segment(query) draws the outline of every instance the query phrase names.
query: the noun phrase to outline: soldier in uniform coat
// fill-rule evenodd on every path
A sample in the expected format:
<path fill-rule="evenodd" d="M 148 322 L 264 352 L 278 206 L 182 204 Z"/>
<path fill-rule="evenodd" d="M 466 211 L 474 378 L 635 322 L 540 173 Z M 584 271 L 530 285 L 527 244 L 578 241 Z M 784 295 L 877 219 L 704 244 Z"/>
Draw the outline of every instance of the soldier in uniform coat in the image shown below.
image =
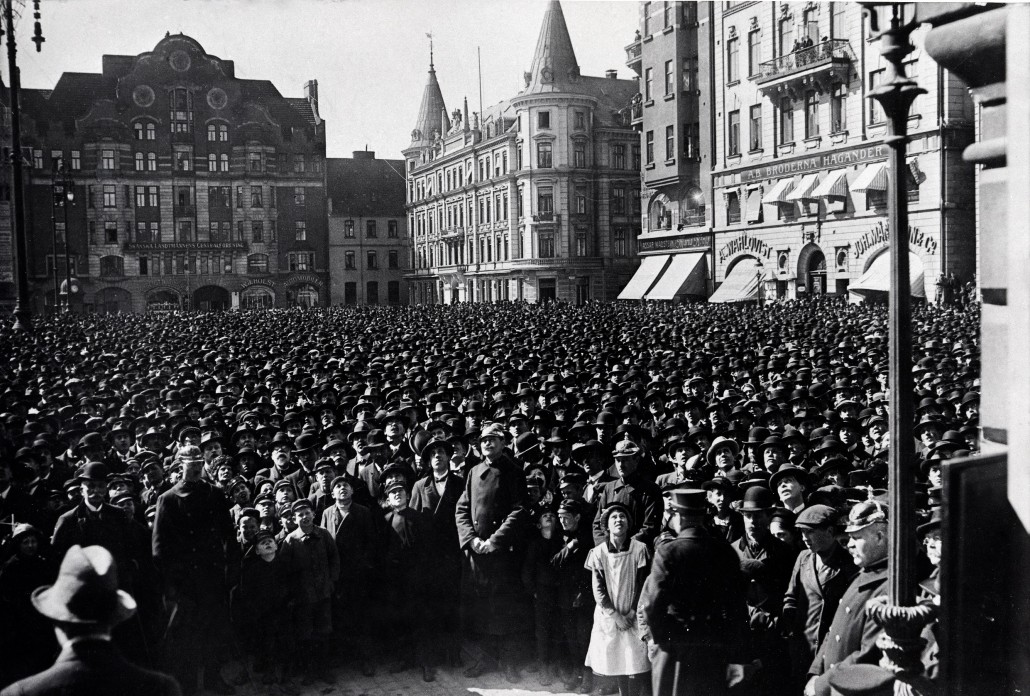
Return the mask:
<path fill-rule="evenodd" d="M 857 504 L 851 510 L 845 532 L 849 537 L 847 549 L 861 570 L 841 598 L 830 627 L 809 670 L 810 679 L 805 688 L 805 696 L 827 696 L 831 694 L 830 679 L 840 667 L 855 664 L 877 664 L 882 653 L 875 643 L 882 630 L 865 612 L 868 600 L 887 595 L 887 505 L 875 500 Z"/>
<path fill-rule="evenodd" d="M 456 521 L 460 547 L 466 554 L 468 575 L 466 605 L 473 632 L 488 637 L 509 681 L 518 681 L 520 677 L 514 663 L 515 641 L 517 635 L 529 629 L 530 606 L 521 583 L 521 557 L 524 550 L 526 485 L 524 474 L 513 459 L 504 450 L 505 432 L 499 424 L 491 423 L 484 427 L 480 436 L 480 447 L 485 459 L 470 471 L 456 509 Z M 487 661 L 481 660 L 464 672 L 471 679 L 487 670 Z"/>
<path fill-rule="evenodd" d="M 166 637 L 166 659 L 186 694 L 196 691 L 197 671 L 203 668 L 205 685 L 221 694 L 231 694 L 235 690 L 223 680 L 218 669 L 229 634 L 226 577 L 227 564 L 226 545 L 233 542 L 234 533 L 227 502 L 221 491 L 202 479 L 203 461 L 198 448 L 190 446 L 180 451 L 178 458 L 182 473 L 182 479 L 158 498 L 152 541 L 153 556 L 164 581 L 165 597 L 170 616 Z"/>
<path fill-rule="evenodd" d="M 677 536 L 657 548 L 650 573 L 644 584 L 639 602 L 638 616 L 654 653 L 652 661 L 652 692 L 657 696 L 715 696 L 728 693 L 728 685 L 743 678 L 752 668 L 737 662 L 744 651 L 746 616 L 743 578 L 736 555 L 727 542 L 709 532 L 704 525 L 707 510 L 705 491 L 693 489 L 678 489 L 670 492 L 670 526 Z"/>

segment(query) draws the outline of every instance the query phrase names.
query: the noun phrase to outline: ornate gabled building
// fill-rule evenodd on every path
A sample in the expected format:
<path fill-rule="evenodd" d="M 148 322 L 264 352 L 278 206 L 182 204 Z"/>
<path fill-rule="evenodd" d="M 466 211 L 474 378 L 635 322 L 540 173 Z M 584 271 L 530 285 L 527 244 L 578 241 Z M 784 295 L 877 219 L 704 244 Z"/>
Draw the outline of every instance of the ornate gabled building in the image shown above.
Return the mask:
<path fill-rule="evenodd" d="M 640 223 L 639 137 L 630 125 L 630 104 L 638 89 L 634 80 L 620 80 L 612 70 L 603 78 L 581 75 L 560 3 L 554 0 L 548 4 L 523 91 L 470 117 L 466 99 L 463 109 L 447 112 L 432 60 L 411 144 L 405 149 L 408 221 L 412 258 L 408 277 L 412 303 L 513 300 L 583 302 L 593 299 L 613 299 L 635 267 L 635 243 Z"/>
<path fill-rule="evenodd" d="M 52 90 L 23 90 L 23 145 L 29 160 L 26 183 L 29 272 L 34 312 L 54 302 L 54 270 L 63 279 L 66 237 L 70 275 L 79 278 L 81 291 L 73 300 L 73 309 L 102 312 L 189 308 L 217 309 L 326 304 L 328 300 L 328 255 L 325 188 L 325 123 L 318 114 L 317 81 L 308 81 L 302 98 L 285 98 L 270 81 L 237 78 L 233 61 L 210 56 L 193 38 L 167 34 L 152 51 L 135 56 L 104 56 L 102 74 L 65 73 Z"/>

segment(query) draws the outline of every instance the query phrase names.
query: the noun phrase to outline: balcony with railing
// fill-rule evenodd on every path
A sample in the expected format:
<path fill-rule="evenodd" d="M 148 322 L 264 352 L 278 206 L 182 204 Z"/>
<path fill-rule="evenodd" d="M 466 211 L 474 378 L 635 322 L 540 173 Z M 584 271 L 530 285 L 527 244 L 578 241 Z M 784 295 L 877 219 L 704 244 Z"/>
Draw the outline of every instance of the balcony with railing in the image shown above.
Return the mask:
<path fill-rule="evenodd" d="M 533 216 L 533 221 L 539 224 L 556 225 L 560 223 L 560 215 L 552 212 L 541 212 Z"/>
<path fill-rule="evenodd" d="M 856 59 L 848 39 L 828 39 L 812 46 L 794 51 L 787 55 L 759 64 L 759 70 L 751 79 L 761 86 L 767 86 L 774 83 L 778 84 L 792 78 L 820 73 L 838 67 L 850 67 Z"/>
<path fill-rule="evenodd" d="M 631 107 L 631 125 L 635 126 L 642 123 L 643 117 L 643 103 L 634 103 Z"/>
<path fill-rule="evenodd" d="M 642 42 L 638 37 L 634 42 L 625 47 L 627 58 L 626 62 L 627 66 L 639 73 L 639 70 L 642 58 Z"/>

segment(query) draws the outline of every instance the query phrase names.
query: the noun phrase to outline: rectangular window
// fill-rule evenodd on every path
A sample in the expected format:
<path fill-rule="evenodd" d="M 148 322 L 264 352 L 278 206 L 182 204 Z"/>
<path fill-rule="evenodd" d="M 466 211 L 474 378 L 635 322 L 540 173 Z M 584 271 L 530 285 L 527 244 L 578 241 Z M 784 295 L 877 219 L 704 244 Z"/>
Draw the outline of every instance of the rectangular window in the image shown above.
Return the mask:
<path fill-rule="evenodd" d="M 388 220 L 388 238 L 392 238 L 395 239 L 399 237 L 399 225 L 397 220 Z"/>
<path fill-rule="evenodd" d="M 838 133 L 847 130 L 847 86 L 841 83 L 837 83 L 833 88 L 831 94 L 831 132 Z"/>
<path fill-rule="evenodd" d="M 586 126 L 586 116 L 584 112 L 580 111 L 576 111 L 574 114 L 574 126 L 575 130 L 585 130 Z"/>
<path fill-rule="evenodd" d="M 619 228 L 615 230 L 614 237 L 614 252 L 616 256 L 624 257 L 628 255 L 628 244 L 627 233 L 624 228 Z"/>
<path fill-rule="evenodd" d="M 754 151 L 762 149 L 762 108 L 760 104 L 750 106 L 749 119 L 749 142 L 750 150 Z"/>
<path fill-rule="evenodd" d="M 116 208 L 116 189 L 115 185 L 103 185 L 103 208 Z"/>
<path fill-rule="evenodd" d="M 645 2 L 643 6 L 643 21 L 644 25 L 643 30 L 643 34 L 645 37 L 651 34 L 650 28 L 650 24 L 651 2 Z"/>
<path fill-rule="evenodd" d="M 782 97 L 779 103 L 780 127 L 780 144 L 792 143 L 794 139 L 793 124 L 793 105 L 792 100 L 788 97 Z"/>
<path fill-rule="evenodd" d="M 373 250 L 367 252 L 367 256 L 366 260 L 368 269 L 373 270 L 378 268 L 377 252 Z"/>
<path fill-rule="evenodd" d="M 537 145 L 537 161 L 538 167 L 545 168 L 549 168 L 553 166 L 552 161 L 552 143 L 548 142 L 539 142 Z"/>
<path fill-rule="evenodd" d="M 698 88 L 698 59 L 696 55 L 694 56 L 683 58 L 682 77 L 682 89 L 689 93 L 695 92 Z"/>
<path fill-rule="evenodd" d="M 377 238 L 377 220 L 366 220 L 366 238 Z"/>
<path fill-rule="evenodd" d="M 641 149 L 639 144 L 633 144 L 631 149 L 632 159 L 632 169 L 637 172 L 641 167 Z"/>
<path fill-rule="evenodd" d="M 142 208 L 147 206 L 146 186 L 135 186 L 135 204 L 137 208 Z"/>
<path fill-rule="evenodd" d="M 654 131 L 647 131 L 646 136 L 646 163 L 649 165 L 654 163 Z"/>
<path fill-rule="evenodd" d="M 665 159 L 669 161 L 674 159 L 676 151 L 674 126 L 668 125 L 666 128 Z"/>
<path fill-rule="evenodd" d="M 253 254 L 248 257 L 247 262 L 247 273 L 268 273 L 268 256 L 264 254 Z"/>
<path fill-rule="evenodd" d="M 611 191 L 612 197 L 611 202 L 612 214 L 617 215 L 624 215 L 626 212 L 626 190 L 621 186 L 614 186 Z"/>
<path fill-rule="evenodd" d="M 739 110 L 729 111 L 727 138 L 728 136 L 728 154 L 731 156 L 740 154 L 740 114 Z"/>
<path fill-rule="evenodd" d="M 294 201 L 295 205 L 300 206 L 304 206 L 306 203 L 306 191 L 304 187 L 294 187 Z"/>
<path fill-rule="evenodd" d="M 349 219 L 344 221 L 344 234 L 346 238 L 354 238 L 355 234 L 354 229 L 354 221 Z"/>
<path fill-rule="evenodd" d="M 820 35 L 818 19 L 818 11 L 814 9 L 809 9 L 804 12 L 803 19 L 803 27 L 804 35 L 810 47 L 820 42 Z"/>
<path fill-rule="evenodd" d="M 71 168 L 73 171 L 77 171 L 81 169 L 81 152 L 77 150 L 73 150 L 71 153 Z"/>
<path fill-rule="evenodd" d="M 314 254 L 310 252 L 291 252 L 288 257 L 291 272 L 292 271 L 306 271 L 313 270 L 314 266 Z"/>
<path fill-rule="evenodd" d="M 388 253 L 388 268 L 393 269 L 397 269 L 399 266 L 399 261 L 398 252 L 395 250 L 390 250 Z"/>
<path fill-rule="evenodd" d="M 584 230 L 577 230 L 575 237 L 575 255 L 582 257 L 587 256 L 587 236 Z"/>
<path fill-rule="evenodd" d="M 585 142 L 575 142 L 573 149 L 573 166 L 576 168 L 584 168 L 587 166 L 586 161 L 586 146 Z"/>
<path fill-rule="evenodd" d="M 844 20 L 844 15 L 847 5 L 845 2 L 833 1 L 831 8 L 831 33 L 834 38 L 845 38 L 846 27 Z"/>
<path fill-rule="evenodd" d="M 295 154 L 293 160 L 293 171 L 297 173 L 301 173 L 305 172 L 305 156 L 302 154 Z"/>
<path fill-rule="evenodd" d="M 793 17 L 785 17 L 779 21 L 779 56 L 785 56 L 789 54 L 793 51 Z"/>
<path fill-rule="evenodd" d="M 108 221 L 104 223 L 104 242 L 107 244 L 118 244 L 118 227 L 117 222 Z"/>
<path fill-rule="evenodd" d="M 307 237 L 306 232 L 306 221 L 295 221 L 295 241 L 306 241 Z"/>
<path fill-rule="evenodd" d="M 542 215 L 548 215 L 553 213 L 553 192 L 551 188 L 542 188 L 538 190 L 538 206 L 537 204 L 538 213 Z"/>
<path fill-rule="evenodd" d="M 539 258 L 555 258 L 555 242 L 553 234 L 541 234 L 539 238 Z"/>
<path fill-rule="evenodd" d="M 180 151 L 175 151 L 176 171 L 189 171 L 192 169 L 191 162 L 192 157 L 190 151 Z"/>
<path fill-rule="evenodd" d="M 101 168 L 105 170 L 115 170 L 115 150 L 106 149 L 102 150 L 101 163 Z"/>
<path fill-rule="evenodd" d="M 251 172 L 260 172 L 262 169 L 262 157 L 260 153 L 249 153 L 248 158 L 249 165 L 248 167 Z"/>
<path fill-rule="evenodd" d="M 244 186 L 236 186 L 236 206 L 239 210 L 244 208 Z"/>
<path fill-rule="evenodd" d="M 260 243 L 264 241 L 264 230 L 263 221 L 259 220 L 255 220 L 251 222 L 252 236 L 252 242 Z"/>
<path fill-rule="evenodd" d="M 139 264 L 139 276 L 145 276 L 149 275 L 149 261 L 148 257 L 144 256 L 140 256 L 138 260 Z"/>
<path fill-rule="evenodd" d="M 177 241 L 182 242 L 186 242 L 193 241 L 193 223 L 189 220 L 181 220 L 177 222 Z"/>
<path fill-rule="evenodd" d="M 877 102 L 870 105 L 869 114 L 869 123 L 872 125 L 878 124 L 884 121 L 884 117 L 882 107 Z M 869 91 L 871 92 L 883 82 L 885 74 L 885 69 L 880 69 L 869 72 Z"/>
<path fill-rule="evenodd" d="M 587 201 L 586 190 L 583 188 L 577 188 L 575 192 L 575 214 L 587 214 Z"/>
<path fill-rule="evenodd" d="M 259 208 L 263 207 L 262 189 L 260 185 L 251 186 L 251 207 Z"/>
<path fill-rule="evenodd" d="M 805 96 L 805 138 L 813 138 L 819 136 L 818 96 L 814 90 L 808 90 Z"/>
<path fill-rule="evenodd" d="M 759 30 L 755 30 L 748 33 L 748 55 L 749 77 L 758 74 L 761 61 L 761 46 L 760 39 L 761 35 Z"/>
<path fill-rule="evenodd" d="M 674 65 L 673 61 L 670 60 L 665 62 L 665 95 L 669 96 L 673 94 L 675 89 L 675 80 Z"/>
<path fill-rule="evenodd" d="M 672 22 L 673 8 L 674 3 L 669 0 L 665 0 L 664 5 L 663 11 L 664 19 L 664 27 L 668 28 L 672 26 Z"/>
<path fill-rule="evenodd" d="M 727 47 L 726 58 L 726 76 L 727 82 L 732 83 L 739 80 L 739 41 L 737 37 L 733 37 L 728 39 L 726 43 Z"/>
<path fill-rule="evenodd" d="M 550 111 L 542 111 L 538 113 L 538 128 L 543 129 L 550 129 Z"/>
<path fill-rule="evenodd" d="M 626 154 L 625 145 L 621 144 L 616 144 L 612 146 L 612 167 L 616 169 L 626 169 Z"/>
<path fill-rule="evenodd" d="M 345 269 L 355 269 L 355 251 L 345 251 Z"/>
<path fill-rule="evenodd" d="M 644 93 L 644 101 L 652 101 L 653 75 L 653 68 L 647 67 L 645 70 Z"/>

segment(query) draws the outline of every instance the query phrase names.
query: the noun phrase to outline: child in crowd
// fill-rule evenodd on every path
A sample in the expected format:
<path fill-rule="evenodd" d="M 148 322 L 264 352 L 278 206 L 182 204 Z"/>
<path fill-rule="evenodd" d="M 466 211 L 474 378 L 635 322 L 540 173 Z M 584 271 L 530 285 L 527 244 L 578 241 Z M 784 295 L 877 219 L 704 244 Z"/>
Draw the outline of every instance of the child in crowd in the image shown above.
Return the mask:
<path fill-rule="evenodd" d="M 650 562 L 650 553 L 643 543 L 631 538 L 632 518 L 630 509 L 618 502 L 608 505 L 602 513 L 601 524 L 607 535 L 606 541 L 594 547 L 587 556 L 585 567 L 591 571 L 593 593 L 596 604 L 592 631 L 585 664 L 597 674 L 617 677 L 620 696 L 637 696 L 646 675 L 650 670 L 646 647 L 641 638 L 636 616 L 637 605 Z"/>
<path fill-rule="evenodd" d="M 551 508 L 543 507 L 537 510 L 537 525 L 540 535 L 530 542 L 522 569 L 522 580 L 527 593 L 533 598 L 535 619 L 536 656 L 540 683 L 545 686 L 553 683 L 556 671 L 561 632 L 560 614 L 558 610 L 559 577 L 551 562 L 553 557 L 560 551 L 564 543 L 558 523 L 558 517 Z"/>

